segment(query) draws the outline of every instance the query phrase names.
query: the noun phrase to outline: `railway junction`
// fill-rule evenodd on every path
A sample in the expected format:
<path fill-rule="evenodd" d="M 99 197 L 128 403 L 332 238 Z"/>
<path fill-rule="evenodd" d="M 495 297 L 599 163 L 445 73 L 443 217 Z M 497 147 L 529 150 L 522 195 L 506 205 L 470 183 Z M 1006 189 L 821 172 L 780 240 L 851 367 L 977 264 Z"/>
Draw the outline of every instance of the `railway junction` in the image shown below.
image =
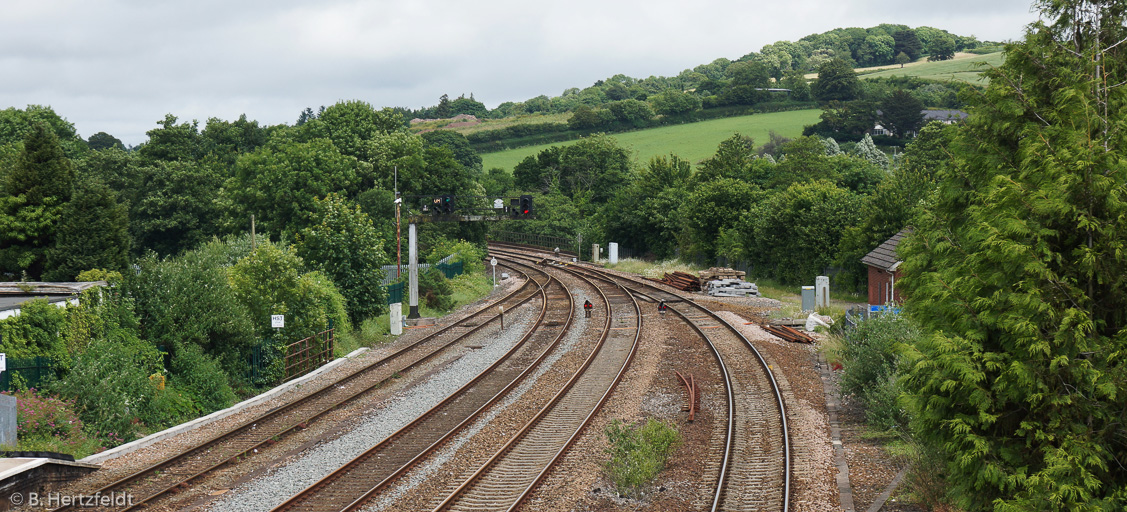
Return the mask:
<path fill-rule="evenodd" d="M 60 495 L 127 495 L 131 504 L 103 510 L 398 510 L 634 510 L 815 511 L 854 510 L 847 475 L 842 476 L 841 443 L 836 439 L 814 345 L 788 342 L 760 327 L 770 299 L 706 297 L 591 265 L 558 261 L 553 253 L 494 242 L 489 253 L 510 276 L 489 298 L 440 319 L 437 325 L 410 329 L 390 344 L 351 355 L 262 399 L 245 402 L 188 428 L 92 457 L 102 468 L 57 489 Z M 665 421 L 680 431 L 681 443 L 652 488 L 637 496 L 619 495 L 605 477 L 606 426 L 616 420 L 635 422 L 649 418 Z M 592 302 L 592 316 L 584 316 L 584 301 Z"/>

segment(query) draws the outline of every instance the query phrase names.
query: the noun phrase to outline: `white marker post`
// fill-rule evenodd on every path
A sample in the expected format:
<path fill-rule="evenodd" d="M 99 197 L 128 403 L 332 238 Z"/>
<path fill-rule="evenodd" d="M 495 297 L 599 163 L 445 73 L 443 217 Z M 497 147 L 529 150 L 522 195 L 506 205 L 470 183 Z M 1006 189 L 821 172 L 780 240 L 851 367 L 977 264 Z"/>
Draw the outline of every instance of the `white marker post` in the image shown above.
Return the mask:
<path fill-rule="evenodd" d="M 493 273 L 494 288 L 495 287 L 497 286 L 496 271 L 496 267 L 498 262 L 496 258 L 494 256 L 489 263 L 492 265 Z"/>

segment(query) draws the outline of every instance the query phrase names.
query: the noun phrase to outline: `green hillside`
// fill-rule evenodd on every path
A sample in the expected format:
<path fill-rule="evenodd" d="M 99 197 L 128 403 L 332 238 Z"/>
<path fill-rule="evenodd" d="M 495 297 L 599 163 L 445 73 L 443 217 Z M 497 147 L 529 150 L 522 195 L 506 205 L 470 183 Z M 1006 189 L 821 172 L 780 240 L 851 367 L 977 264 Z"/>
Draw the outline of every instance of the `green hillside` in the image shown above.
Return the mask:
<path fill-rule="evenodd" d="M 971 83 L 985 83 L 980 81 L 981 72 L 991 66 L 1000 66 L 1004 60 L 1001 52 L 982 55 L 967 55 L 951 60 L 931 62 L 920 62 L 909 64 L 902 68 L 897 67 L 872 71 L 859 71 L 859 78 L 864 79 L 899 76 L 910 76 L 933 80 L 956 80 Z M 981 67 L 979 63 L 986 63 Z"/>
<path fill-rule="evenodd" d="M 637 162 L 647 162 L 652 156 L 674 154 L 695 163 L 714 154 L 720 142 L 736 133 L 752 137 L 759 144 L 766 142 L 770 131 L 792 138 L 800 135 L 804 126 L 818 122 L 822 110 L 810 109 L 787 112 L 759 114 L 662 127 L 612 135 L 620 145 L 634 151 Z M 482 154 L 484 169 L 499 167 L 511 171 L 515 165 L 525 158 L 553 145 L 566 145 L 572 142 L 525 147 L 499 152 Z"/>

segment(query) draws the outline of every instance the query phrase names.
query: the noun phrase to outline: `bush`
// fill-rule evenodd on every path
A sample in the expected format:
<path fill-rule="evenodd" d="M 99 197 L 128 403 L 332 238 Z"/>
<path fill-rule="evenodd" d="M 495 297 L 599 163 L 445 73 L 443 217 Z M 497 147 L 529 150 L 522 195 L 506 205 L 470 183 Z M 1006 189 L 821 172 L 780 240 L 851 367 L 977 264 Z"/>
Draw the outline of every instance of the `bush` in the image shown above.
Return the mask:
<path fill-rule="evenodd" d="M 607 451 L 611 457 L 605 466 L 608 475 L 620 493 L 638 497 L 643 487 L 649 484 L 664 467 L 665 460 L 680 443 L 680 435 L 675 428 L 663 422 L 651 418 L 641 425 L 630 425 L 620 420 L 614 420 L 606 429 L 609 445 Z"/>
<path fill-rule="evenodd" d="M 449 255 L 455 255 L 450 262 L 461 262 L 463 266 L 463 272 L 467 274 L 484 273 L 485 269 L 484 263 L 485 251 L 473 243 L 463 240 L 453 240 L 444 239 L 434 244 L 427 257 L 427 261 L 436 262 Z"/>
<path fill-rule="evenodd" d="M 172 372 L 176 386 L 184 392 L 198 408 L 200 413 L 205 414 L 228 407 L 234 402 L 236 397 L 229 384 L 227 374 L 223 372 L 216 361 L 207 355 L 196 345 L 189 344 L 178 347 L 172 361 Z"/>
<path fill-rule="evenodd" d="M 446 311 L 452 308 L 454 304 L 452 296 L 453 289 L 449 281 L 442 272 L 432 268 L 423 274 L 419 276 L 419 294 L 429 308 L 441 311 Z"/>
<path fill-rule="evenodd" d="M 84 352 L 75 358 L 75 364 L 62 380 L 53 381 L 47 387 L 60 396 L 73 401 L 76 410 L 83 421 L 87 432 L 110 444 L 130 441 L 137 437 L 139 425 L 134 421 L 144 416 L 155 391 L 149 375 L 161 372 L 161 355 L 153 346 L 132 336 L 123 336 L 117 339 L 99 338 L 92 341 Z"/>
<path fill-rule="evenodd" d="M 921 336 L 920 328 L 904 315 L 883 314 L 874 316 L 860 323 L 856 328 L 844 332 L 841 338 L 841 355 L 844 368 L 841 383 L 841 394 L 857 396 L 865 410 L 867 419 L 874 427 L 889 429 L 904 425 L 906 420 L 904 413 L 897 401 L 901 391 L 897 380 L 899 373 L 898 345 L 912 343 Z"/>

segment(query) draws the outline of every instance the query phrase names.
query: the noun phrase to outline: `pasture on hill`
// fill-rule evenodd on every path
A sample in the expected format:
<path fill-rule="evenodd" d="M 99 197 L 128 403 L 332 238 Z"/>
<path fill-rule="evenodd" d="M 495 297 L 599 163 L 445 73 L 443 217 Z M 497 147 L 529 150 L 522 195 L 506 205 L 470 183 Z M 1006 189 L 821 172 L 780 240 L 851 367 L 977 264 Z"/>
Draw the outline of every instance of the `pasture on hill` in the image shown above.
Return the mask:
<path fill-rule="evenodd" d="M 696 163 L 715 154 L 719 143 L 737 133 L 753 138 L 757 145 L 767 142 L 770 130 L 791 139 L 800 136 L 804 126 L 817 123 L 821 112 L 818 108 L 794 111 L 758 114 L 667 126 L 629 132 L 611 134 L 620 145 L 633 151 L 637 162 L 644 163 L 654 156 L 674 154 L 691 162 Z M 484 170 L 498 167 L 511 172 L 515 165 L 528 156 L 533 155 L 553 145 L 568 145 L 575 141 L 524 147 L 498 152 L 482 154 Z"/>

